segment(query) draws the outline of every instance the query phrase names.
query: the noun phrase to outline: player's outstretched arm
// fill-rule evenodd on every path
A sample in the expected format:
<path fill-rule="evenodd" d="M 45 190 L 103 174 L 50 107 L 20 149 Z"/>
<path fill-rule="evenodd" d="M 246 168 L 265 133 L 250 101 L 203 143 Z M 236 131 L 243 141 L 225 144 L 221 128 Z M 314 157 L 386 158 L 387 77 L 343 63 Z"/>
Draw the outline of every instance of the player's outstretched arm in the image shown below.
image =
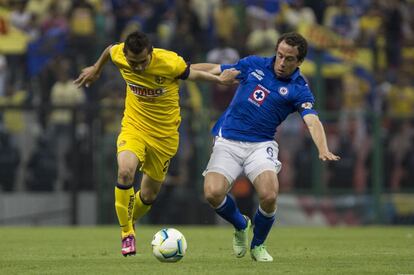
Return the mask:
<path fill-rule="evenodd" d="M 111 45 L 104 50 L 99 58 L 94 65 L 84 68 L 79 76 L 74 82 L 78 87 L 79 88 L 84 85 L 87 87 L 92 83 L 98 79 L 104 66 L 109 59 L 110 57 L 110 48 L 113 46 Z"/>
<path fill-rule="evenodd" d="M 220 64 L 206 63 L 198 63 L 194 64 L 191 64 L 191 66 L 190 68 L 195 70 L 208 72 L 215 75 L 220 75 L 221 73 L 221 69 Z"/>
<path fill-rule="evenodd" d="M 308 114 L 303 117 L 303 118 L 310 132 L 312 138 L 318 150 L 319 154 L 319 158 L 324 161 L 336 161 L 340 159 L 340 157 L 336 155 L 329 151 L 327 144 L 327 141 L 324 129 L 322 124 L 320 121 L 318 116 L 314 114 Z"/>
<path fill-rule="evenodd" d="M 225 85 L 231 85 L 235 83 L 236 81 L 237 83 L 236 78 L 240 73 L 240 71 L 233 69 L 229 69 L 225 70 L 218 76 L 214 74 L 205 71 L 201 71 L 190 68 L 190 72 L 188 77 L 187 79 L 195 81 L 200 80 L 208 81 L 217 83 Z"/>

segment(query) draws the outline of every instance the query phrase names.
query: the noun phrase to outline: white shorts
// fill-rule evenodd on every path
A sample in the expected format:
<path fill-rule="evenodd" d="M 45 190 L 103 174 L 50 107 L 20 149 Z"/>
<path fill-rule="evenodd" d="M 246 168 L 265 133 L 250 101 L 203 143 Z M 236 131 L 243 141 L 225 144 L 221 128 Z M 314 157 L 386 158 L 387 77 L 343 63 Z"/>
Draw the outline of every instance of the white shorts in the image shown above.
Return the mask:
<path fill-rule="evenodd" d="M 203 173 L 203 176 L 210 172 L 216 172 L 224 175 L 230 184 L 243 172 L 249 179 L 253 183 L 256 177 L 264 171 L 269 170 L 279 173 L 282 164 L 278 159 L 278 145 L 276 141 L 256 142 L 243 142 L 231 140 L 228 140 L 222 137 L 216 137 L 211 156 L 207 167 Z"/>

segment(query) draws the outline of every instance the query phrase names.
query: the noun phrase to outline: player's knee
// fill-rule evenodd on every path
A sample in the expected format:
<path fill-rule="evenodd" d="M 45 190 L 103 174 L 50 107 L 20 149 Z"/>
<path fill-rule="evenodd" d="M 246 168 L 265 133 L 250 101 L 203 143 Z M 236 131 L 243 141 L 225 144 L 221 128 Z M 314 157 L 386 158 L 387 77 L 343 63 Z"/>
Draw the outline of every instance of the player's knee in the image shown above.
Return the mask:
<path fill-rule="evenodd" d="M 140 194 L 140 198 L 143 203 L 148 205 L 152 204 L 155 200 L 158 194 L 157 192 L 149 191 L 149 190 L 144 192 L 141 190 Z"/>
<path fill-rule="evenodd" d="M 215 207 L 219 205 L 223 200 L 225 196 L 225 192 L 223 192 L 222 188 L 217 188 L 217 186 L 209 185 L 205 185 L 204 192 L 204 196 L 207 201 L 213 206 Z"/>
<path fill-rule="evenodd" d="M 261 204 L 266 205 L 268 209 L 269 207 L 271 208 L 276 205 L 277 193 L 278 192 L 272 191 L 268 192 L 265 192 L 267 193 L 261 195 L 260 198 L 260 200 Z"/>
<path fill-rule="evenodd" d="M 126 185 L 129 185 L 133 183 L 134 175 L 134 171 L 133 169 L 123 168 L 119 168 L 118 175 L 118 183 Z"/>

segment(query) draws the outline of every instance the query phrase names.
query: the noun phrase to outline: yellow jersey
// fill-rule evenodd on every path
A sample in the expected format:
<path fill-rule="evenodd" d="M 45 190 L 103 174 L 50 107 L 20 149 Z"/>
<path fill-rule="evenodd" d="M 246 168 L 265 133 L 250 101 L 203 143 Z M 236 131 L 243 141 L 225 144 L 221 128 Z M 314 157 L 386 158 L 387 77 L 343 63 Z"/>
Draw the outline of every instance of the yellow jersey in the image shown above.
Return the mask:
<path fill-rule="evenodd" d="M 122 122 L 122 127 L 132 127 L 151 136 L 158 137 L 165 137 L 177 134 L 179 125 L 181 121 L 179 101 L 179 79 L 185 76 L 189 69 L 184 59 L 173 52 L 167 50 L 156 48 L 153 49 L 150 63 L 144 71 L 139 73 L 133 71 L 128 64 L 123 52 L 124 42 L 111 47 L 110 54 L 112 60 L 119 70 L 127 85 L 124 116 Z"/>

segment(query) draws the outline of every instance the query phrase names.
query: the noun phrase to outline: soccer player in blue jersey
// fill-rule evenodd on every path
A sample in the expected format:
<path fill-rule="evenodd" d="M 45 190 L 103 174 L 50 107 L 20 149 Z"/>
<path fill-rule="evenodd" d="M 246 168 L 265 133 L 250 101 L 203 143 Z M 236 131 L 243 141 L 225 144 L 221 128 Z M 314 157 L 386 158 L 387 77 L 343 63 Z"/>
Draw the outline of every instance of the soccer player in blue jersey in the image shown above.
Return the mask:
<path fill-rule="evenodd" d="M 328 149 L 325 131 L 314 108 L 314 98 L 308 85 L 300 73 L 299 67 L 304 60 L 307 52 L 307 41 L 298 33 L 285 33 L 278 39 L 275 50 L 277 55 L 270 57 L 249 56 L 240 60 L 237 64 L 215 64 L 205 63 L 193 64 L 192 68 L 218 74 L 226 69 L 233 68 L 241 72 L 238 77 L 239 85 L 231 103 L 212 129 L 212 133 L 215 137 L 215 141 L 209 162 L 204 172 L 204 191 L 205 197 L 216 213 L 234 226 L 233 249 L 236 257 L 240 258 L 246 254 L 248 247 L 248 232 L 251 226 L 250 218 L 241 214 L 233 199 L 227 194 L 238 175 L 244 172 L 253 184 L 259 199 L 259 207 L 253 219 L 254 224 L 253 237 L 250 246 L 251 256 L 253 260 L 261 262 L 270 262 L 274 260 L 266 250 L 264 243 L 275 220 L 276 208 L 276 202 L 279 186 L 277 175 L 281 168 L 281 164 L 278 159 L 278 145 L 274 139 L 276 129 L 287 117 L 290 113 L 299 112 L 308 128 L 319 153 L 319 158 L 323 161 L 336 161 L 341 159 Z"/>

